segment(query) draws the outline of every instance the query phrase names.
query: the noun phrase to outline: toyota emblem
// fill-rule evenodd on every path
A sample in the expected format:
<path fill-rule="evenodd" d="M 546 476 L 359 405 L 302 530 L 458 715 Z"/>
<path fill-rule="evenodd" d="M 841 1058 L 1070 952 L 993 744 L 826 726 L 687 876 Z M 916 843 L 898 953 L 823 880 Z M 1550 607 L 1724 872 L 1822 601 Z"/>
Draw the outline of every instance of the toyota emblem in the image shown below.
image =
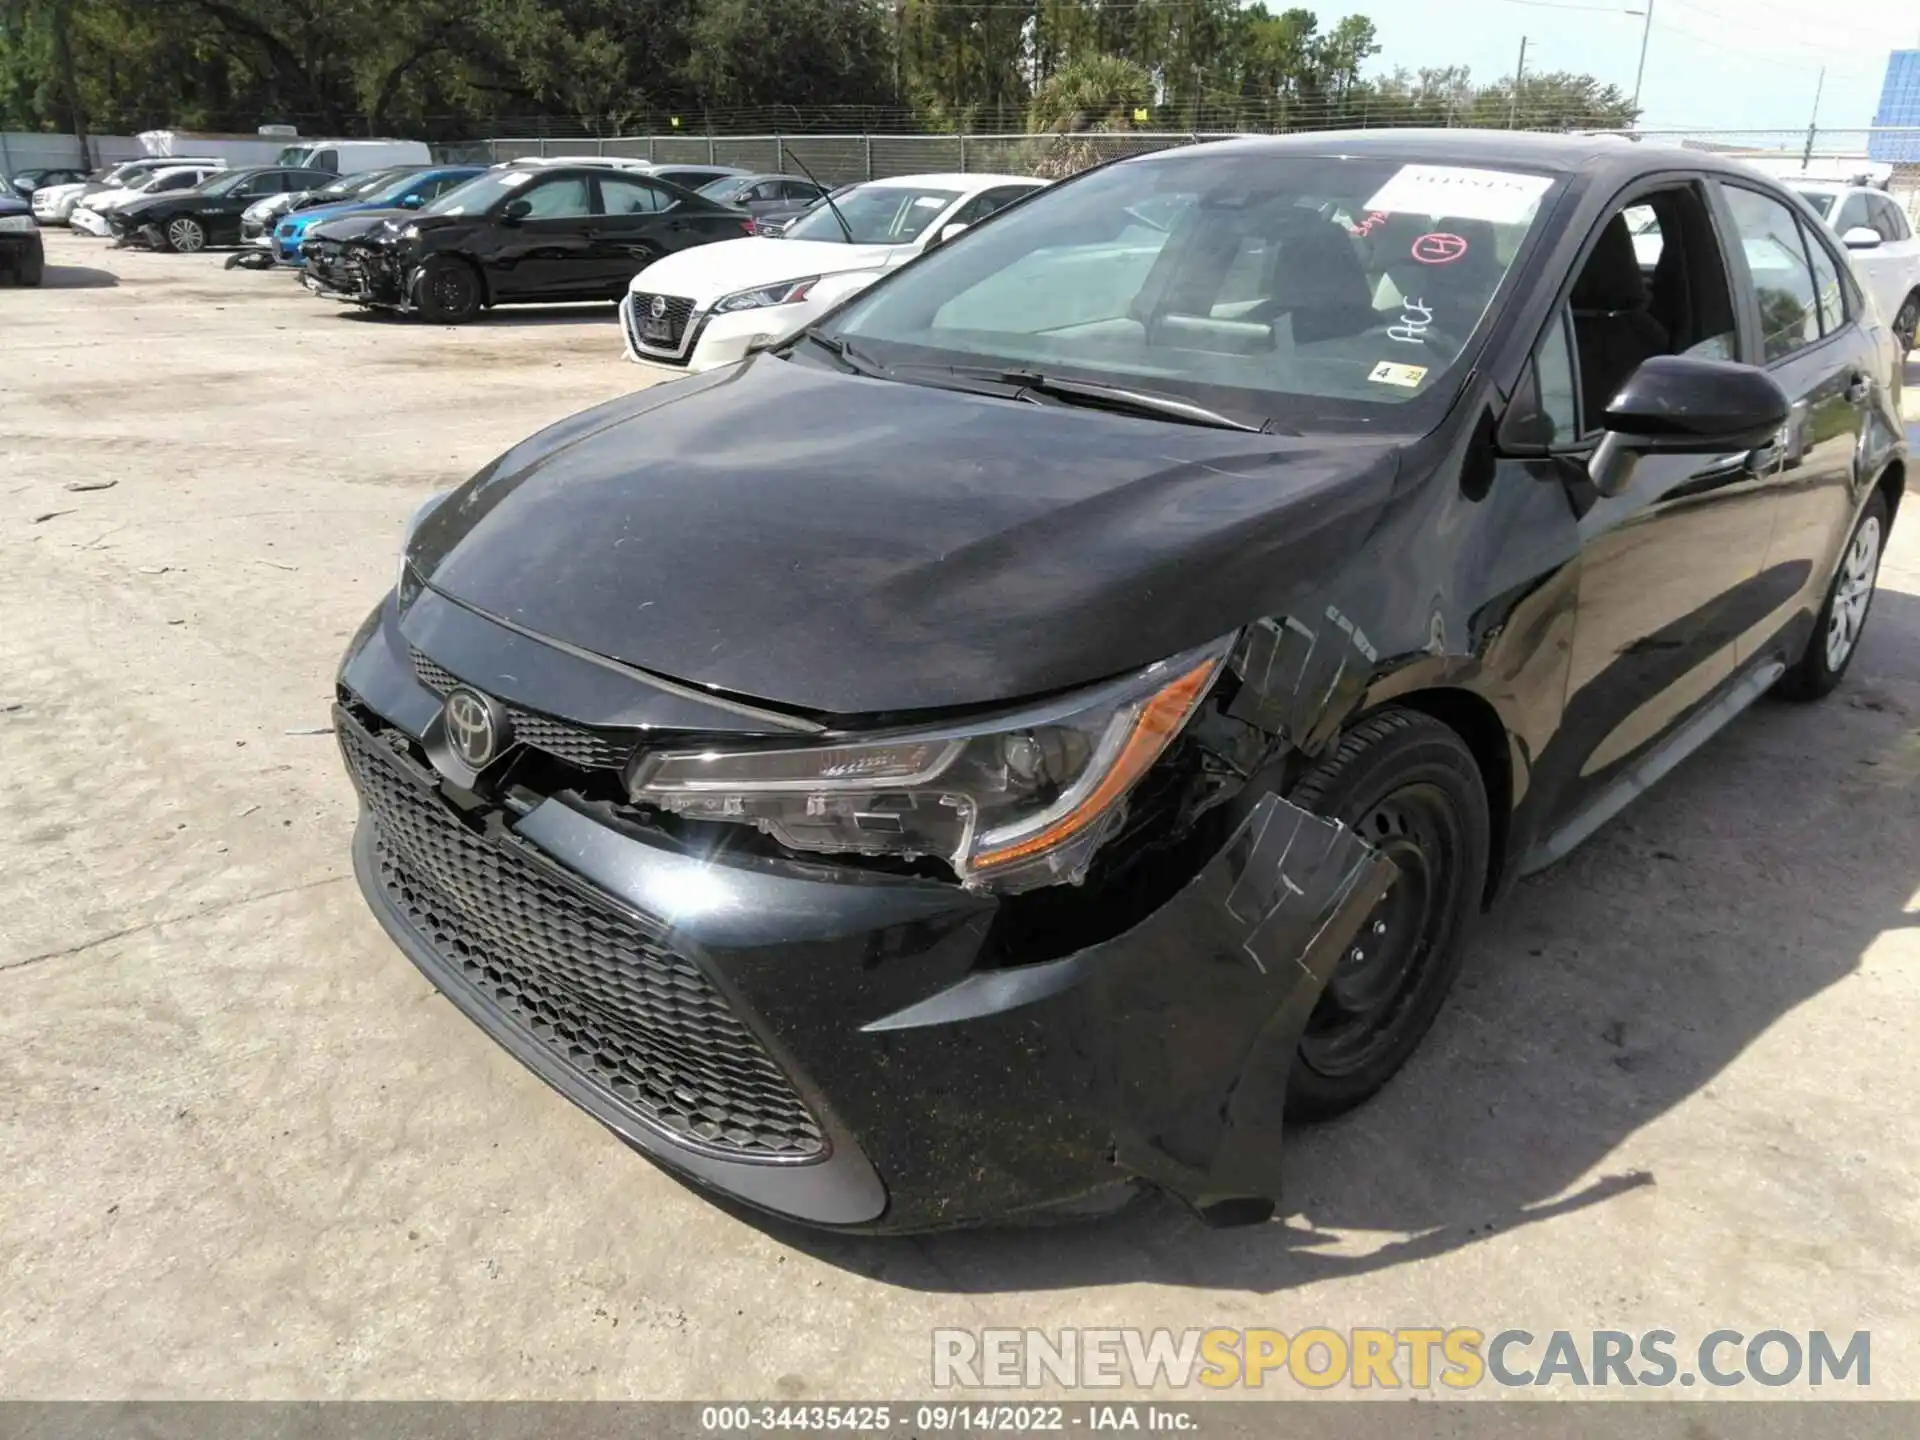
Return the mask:
<path fill-rule="evenodd" d="M 655 318 L 659 318 L 665 315 L 667 308 L 666 296 L 656 294 L 652 299 L 649 307 L 651 316 Z"/>
<path fill-rule="evenodd" d="M 446 735 L 454 754 L 466 765 L 477 772 L 490 763 L 502 748 L 504 726 L 496 720 L 495 706 L 485 697 L 467 688 L 455 688 L 447 694 L 443 708 Z"/>

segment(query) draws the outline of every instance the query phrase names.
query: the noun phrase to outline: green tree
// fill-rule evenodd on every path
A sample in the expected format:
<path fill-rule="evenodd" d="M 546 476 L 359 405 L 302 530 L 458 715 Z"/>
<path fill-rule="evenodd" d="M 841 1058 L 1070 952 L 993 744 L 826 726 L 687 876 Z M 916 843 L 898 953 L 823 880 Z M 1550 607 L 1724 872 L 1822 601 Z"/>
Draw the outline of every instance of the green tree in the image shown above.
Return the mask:
<path fill-rule="evenodd" d="M 1151 103 L 1153 88 L 1152 79 L 1142 66 L 1121 57 L 1099 53 L 1076 58 L 1053 73 L 1039 88 L 1027 113 L 1029 131 L 1064 133 L 1125 128 L 1130 123 L 1134 109 Z"/>
<path fill-rule="evenodd" d="M 871 105 L 883 103 L 891 94 L 892 35 L 884 12 L 868 0 L 708 0 L 693 23 L 686 77 L 707 109 Z"/>

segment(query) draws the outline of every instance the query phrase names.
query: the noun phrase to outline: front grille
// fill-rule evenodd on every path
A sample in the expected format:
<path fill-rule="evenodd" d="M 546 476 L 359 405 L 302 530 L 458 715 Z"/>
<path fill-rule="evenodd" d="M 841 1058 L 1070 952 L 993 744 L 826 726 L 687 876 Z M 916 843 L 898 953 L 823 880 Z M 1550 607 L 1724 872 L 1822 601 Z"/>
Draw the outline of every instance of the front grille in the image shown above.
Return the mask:
<path fill-rule="evenodd" d="M 635 292 L 631 294 L 623 312 L 630 341 L 637 351 L 663 358 L 679 358 L 684 347 L 695 302 L 688 298 Z M 642 325 L 656 318 L 667 326 L 667 340 L 642 339 Z M 663 312 L 657 317 L 653 316 L 652 307 L 656 298 L 662 302 Z"/>
<path fill-rule="evenodd" d="M 379 886 L 440 959 L 524 1034 L 554 1055 L 621 1109 L 682 1144 L 733 1160 L 799 1162 L 825 1154 L 822 1132 L 785 1075 L 695 963 L 669 949 L 605 897 L 534 858 L 513 838 L 486 839 L 462 823 L 434 791 L 404 772 L 379 742 L 349 720 L 339 727 L 342 750 L 375 826 Z"/>
<path fill-rule="evenodd" d="M 580 727 L 510 704 L 506 704 L 512 739 L 586 769 L 623 769 L 634 747 L 631 740 Z M 462 681 L 423 653 L 415 649 L 409 651 L 415 671 L 422 683 L 441 696 Z"/>

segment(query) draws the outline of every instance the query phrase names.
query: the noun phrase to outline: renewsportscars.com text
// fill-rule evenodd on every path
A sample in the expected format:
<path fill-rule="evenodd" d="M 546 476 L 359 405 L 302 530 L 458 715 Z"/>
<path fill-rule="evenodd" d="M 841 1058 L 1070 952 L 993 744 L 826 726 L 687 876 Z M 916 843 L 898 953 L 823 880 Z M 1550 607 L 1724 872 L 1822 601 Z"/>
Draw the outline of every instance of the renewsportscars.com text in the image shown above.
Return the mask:
<path fill-rule="evenodd" d="M 1715 1329 L 1692 1341 L 1666 1329 L 1533 1332 L 1515 1327 L 1489 1332 L 1469 1327 L 1355 1328 L 1343 1331 L 1316 1326 L 1290 1334 L 1267 1328 L 1022 1330 L 1018 1329 L 937 1330 L 933 1333 L 932 1382 L 936 1388 L 1106 1388 L 1219 1390 L 1289 1384 L 1319 1391 L 1341 1385 L 1363 1390 L 1571 1387 L 1635 1388 L 1835 1385 L 1865 1388 L 1871 1383 L 1870 1332 Z"/>

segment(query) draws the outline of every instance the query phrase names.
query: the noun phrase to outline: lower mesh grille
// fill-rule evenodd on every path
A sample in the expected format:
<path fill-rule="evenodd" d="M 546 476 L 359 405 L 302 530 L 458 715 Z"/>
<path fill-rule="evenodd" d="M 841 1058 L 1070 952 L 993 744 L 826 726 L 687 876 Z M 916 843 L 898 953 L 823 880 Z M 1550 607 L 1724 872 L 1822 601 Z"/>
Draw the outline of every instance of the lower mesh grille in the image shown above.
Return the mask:
<path fill-rule="evenodd" d="M 506 705 L 513 740 L 587 769 L 622 769 L 633 750 L 632 741 L 586 729 L 512 705 Z M 415 649 L 409 651 L 414 669 L 423 684 L 442 696 L 462 681 L 423 653 Z"/>
<path fill-rule="evenodd" d="M 682 1144 L 733 1160 L 800 1162 L 826 1153 L 820 1129 L 786 1076 L 696 965 L 664 946 L 612 903 L 554 873 L 508 837 L 484 838 L 463 824 L 432 788 L 415 778 L 349 717 L 338 728 L 346 761 L 375 825 L 379 885 L 439 958 L 521 1029 L 629 1113 Z"/>

